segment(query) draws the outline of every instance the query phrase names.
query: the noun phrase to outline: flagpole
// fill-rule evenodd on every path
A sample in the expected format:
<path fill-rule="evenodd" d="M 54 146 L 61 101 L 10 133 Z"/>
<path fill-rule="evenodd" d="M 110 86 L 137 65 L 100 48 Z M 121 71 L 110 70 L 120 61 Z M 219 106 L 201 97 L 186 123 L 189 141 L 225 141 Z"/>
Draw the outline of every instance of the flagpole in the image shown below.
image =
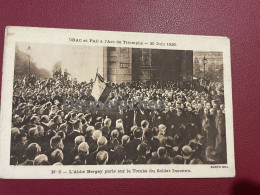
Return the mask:
<path fill-rule="evenodd" d="M 95 82 L 97 77 L 99 66 L 98 66 L 95 78 L 94 82 Z"/>

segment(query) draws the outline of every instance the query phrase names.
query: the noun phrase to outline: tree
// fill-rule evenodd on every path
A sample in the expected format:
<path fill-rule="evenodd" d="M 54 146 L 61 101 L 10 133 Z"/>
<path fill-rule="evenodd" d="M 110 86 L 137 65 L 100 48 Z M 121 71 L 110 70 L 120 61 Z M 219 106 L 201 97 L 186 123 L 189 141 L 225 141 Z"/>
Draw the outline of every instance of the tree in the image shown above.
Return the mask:
<path fill-rule="evenodd" d="M 21 52 L 17 46 L 15 49 L 15 61 L 14 74 L 15 78 L 23 78 L 23 77 L 28 75 L 29 69 L 29 62 L 28 55 L 22 51 Z M 38 68 L 36 63 L 31 58 L 30 67 L 30 72 L 31 76 L 33 73 L 36 77 L 41 78 L 49 78 L 50 76 L 50 72 L 45 69 L 40 69 Z"/>
<path fill-rule="evenodd" d="M 52 68 L 52 72 L 56 71 L 61 68 L 62 68 L 62 64 L 61 61 L 57 61 L 53 66 Z"/>
<path fill-rule="evenodd" d="M 202 77 L 201 76 L 201 73 L 199 61 L 196 56 L 194 59 L 194 76 L 198 78 Z"/>

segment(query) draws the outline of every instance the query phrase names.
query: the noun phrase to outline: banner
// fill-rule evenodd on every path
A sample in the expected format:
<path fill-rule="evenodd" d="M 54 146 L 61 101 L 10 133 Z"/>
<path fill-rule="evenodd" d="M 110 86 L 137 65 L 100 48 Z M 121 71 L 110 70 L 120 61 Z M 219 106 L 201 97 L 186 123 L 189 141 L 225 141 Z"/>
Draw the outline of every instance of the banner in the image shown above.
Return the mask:
<path fill-rule="evenodd" d="M 106 101 L 106 100 L 108 97 L 111 90 L 110 91 L 109 85 L 108 87 L 104 81 L 104 78 L 98 73 L 97 72 L 96 77 L 93 87 L 91 96 L 92 95 L 95 99 L 96 101 L 100 101 L 102 102 Z"/>

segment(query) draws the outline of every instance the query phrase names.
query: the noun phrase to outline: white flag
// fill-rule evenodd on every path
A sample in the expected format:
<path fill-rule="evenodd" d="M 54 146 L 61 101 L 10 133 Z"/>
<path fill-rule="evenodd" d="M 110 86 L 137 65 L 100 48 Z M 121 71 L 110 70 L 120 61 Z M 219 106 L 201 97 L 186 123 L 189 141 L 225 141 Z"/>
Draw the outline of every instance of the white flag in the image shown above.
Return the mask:
<path fill-rule="evenodd" d="M 93 87 L 92 91 L 92 95 L 95 99 L 97 101 L 105 102 L 109 95 L 111 90 L 109 86 L 108 87 L 104 81 L 104 78 L 98 73 L 97 72 L 96 77 Z"/>

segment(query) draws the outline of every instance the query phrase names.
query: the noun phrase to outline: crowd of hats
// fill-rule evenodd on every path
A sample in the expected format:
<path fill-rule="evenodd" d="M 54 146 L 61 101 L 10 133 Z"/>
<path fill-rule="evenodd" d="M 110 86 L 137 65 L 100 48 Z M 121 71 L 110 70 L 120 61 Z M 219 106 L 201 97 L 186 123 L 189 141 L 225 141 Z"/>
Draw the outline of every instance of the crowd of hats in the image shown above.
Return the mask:
<path fill-rule="evenodd" d="M 123 100 L 129 102 L 137 98 L 143 101 L 163 101 L 165 105 L 163 110 L 151 110 L 141 106 L 138 110 L 123 109 L 119 106 L 109 110 L 100 110 L 96 111 L 82 110 L 78 107 L 73 107 L 69 110 L 63 110 L 63 97 L 83 101 L 92 101 L 91 92 L 92 85 L 85 82 L 80 83 L 76 81 L 65 84 L 61 84 L 58 79 L 36 80 L 32 83 L 28 84 L 22 80 L 15 80 L 13 102 L 13 111 L 12 115 L 10 165 L 94 165 L 117 164 L 227 164 L 224 94 L 223 84 L 210 82 L 202 85 L 186 85 L 180 82 L 135 82 L 119 84 L 112 84 L 112 90 L 107 101 L 116 101 Z"/>

